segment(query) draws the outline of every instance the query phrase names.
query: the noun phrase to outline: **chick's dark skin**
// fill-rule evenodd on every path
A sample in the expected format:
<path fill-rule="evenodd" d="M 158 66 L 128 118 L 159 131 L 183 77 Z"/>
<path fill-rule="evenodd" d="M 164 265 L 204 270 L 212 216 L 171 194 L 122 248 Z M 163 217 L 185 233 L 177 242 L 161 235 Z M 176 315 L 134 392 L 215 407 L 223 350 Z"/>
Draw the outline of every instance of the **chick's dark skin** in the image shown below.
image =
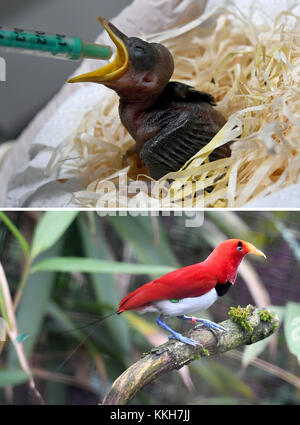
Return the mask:
<path fill-rule="evenodd" d="M 98 19 L 117 47 L 117 53 L 113 62 L 95 71 L 73 78 L 68 82 L 93 82 L 103 84 L 116 92 L 120 97 L 119 112 L 121 121 L 136 142 L 136 149 L 140 158 L 147 168 L 151 177 L 158 179 L 170 172 L 178 170 L 204 146 L 208 143 L 226 122 L 225 118 L 214 108 L 214 99 L 211 95 L 196 90 L 191 86 L 177 82 L 169 82 L 174 70 L 174 62 L 171 54 L 167 48 L 157 43 L 148 43 L 136 37 L 127 37 L 112 24 L 103 18 Z M 210 155 L 210 159 L 214 160 L 230 156 L 230 148 L 228 144 L 217 149 Z"/>

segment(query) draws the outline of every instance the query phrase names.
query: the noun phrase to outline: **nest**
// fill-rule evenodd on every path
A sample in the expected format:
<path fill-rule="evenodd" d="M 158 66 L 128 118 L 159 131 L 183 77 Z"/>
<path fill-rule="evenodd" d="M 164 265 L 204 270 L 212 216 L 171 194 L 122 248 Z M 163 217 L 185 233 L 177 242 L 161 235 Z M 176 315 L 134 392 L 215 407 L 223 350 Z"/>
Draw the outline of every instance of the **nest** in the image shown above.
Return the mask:
<path fill-rule="evenodd" d="M 269 194 L 298 181 L 300 169 L 300 45 L 299 18 L 289 12 L 281 12 L 274 21 L 258 27 L 238 10 L 217 9 L 214 13 L 200 18 L 183 27 L 145 38 L 149 41 L 161 42 L 171 51 L 175 62 L 175 71 L 171 80 L 179 81 L 211 94 L 215 97 L 218 109 L 228 121 L 214 138 L 179 170 L 168 174 L 155 183 L 148 175 L 146 168 L 140 168 L 137 156 L 129 154 L 135 143 L 120 122 L 118 111 L 118 96 L 107 88 L 101 102 L 83 117 L 76 131 L 59 145 L 46 170 L 51 172 L 58 167 L 65 167 L 81 180 L 84 190 L 74 193 L 74 203 L 81 207 L 137 207 L 241 207 L 251 200 Z M 213 150 L 231 140 L 231 157 L 210 162 L 208 156 Z M 128 193 L 128 186 L 137 188 Z M 210 22 L 209 32 L 205 23 Z"/>

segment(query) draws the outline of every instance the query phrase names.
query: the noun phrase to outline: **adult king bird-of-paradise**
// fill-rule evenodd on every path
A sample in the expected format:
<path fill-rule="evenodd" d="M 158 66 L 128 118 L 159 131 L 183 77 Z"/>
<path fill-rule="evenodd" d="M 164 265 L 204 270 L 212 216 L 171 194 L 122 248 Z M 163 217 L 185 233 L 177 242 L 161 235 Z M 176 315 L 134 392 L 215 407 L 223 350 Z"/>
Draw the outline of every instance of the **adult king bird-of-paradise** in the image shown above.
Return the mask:
<path fill-rule="evenodd" d="M 213 96 L 207 93 L 199 91 L 188 85 L 176 81 L 169 82 L 174 70 L 174 63 L 172 55 L 166 47 L 158 43 L 149 43 L 137 37 L 128 37 L 120 31 L 111 23 L 100 17 L 99 21 L 107 32 L 117 48 L 116 56 L 113 61 L 97 70 L 72 78 L 68 82 L 72 83 L 81 82 L 92 82 L 102 84 L 115 91 L 120 96 L 119 113 L 121 121 L 136 143 L 135 149 L 140 159 L 146 166 L 151 177 L 158 179 L 170 172 L 178 170 L 203 147 L 209 142 L 226 122 L 225 118 L 216 110 Z M 210 155 L 211 161 L 231 156 L 230 142 L 214 150 Z"/>
<path fill-rule="evenodd" d="M 198 322 L 214 331 L 226 332 L 225 328 L 211 321 L 186 315 L 207 310 L 217 299 L 225 294 L 235 282 L 238 268 L 245 255 L 249 253 L 266 258 L 265 254 L 250 243 L 239 239 L 228 239 L 218 245 L 206 259 L 202 262 L 187 266 L 171 272 L 147 283 L 130 293 L 121 300 L 116 311 L 96 321 L 97 325 L 91 333 L 86 336 L 72 353 L 61 364 L 56 371 L 60 370 L 69 360 L 77 350 L 98 327 L 103 321 L 116 314 L 131 310 L 141 313 L 150 312 L 158 312 L 157 323 L 171 334 L 168 338 L 174 338 L 186 344 L 194 346 L 199 345 L 195 341 L 171 329 L 165 321 L 166 317 L 175 316 L 180 319 L 189 320 L 194 324 Z"/>
<path fill-rule="evenodd" d="M 193 317 L 188 315 L 208 309 L 217 299 L 225 294 L 235 282 L 238 268 L 244 256 L 248 253 L 265 257 L 265 254 L 250 243 L 239 239 L 228 239 L 218 245 L 206 259 L 202 262 L 181 268 L 149 282 L 130 293 L 121 300 L 117 311 L 109 315 L 118 314 L 131 310 L 141 313 L 148 312 L 158 312 L 157 324 L 171 333 L 170 338 L 174 338 L 182 342 L 194 346 L 198 344 L 194 341 L 169 328 L 164 319 L 170 316 L 174 316 L 184 320 L 189 320 L 193 323 L 199 322 L 211 329 L 217 331 L 226 331 L 225 328 L 209 320 Z"/>

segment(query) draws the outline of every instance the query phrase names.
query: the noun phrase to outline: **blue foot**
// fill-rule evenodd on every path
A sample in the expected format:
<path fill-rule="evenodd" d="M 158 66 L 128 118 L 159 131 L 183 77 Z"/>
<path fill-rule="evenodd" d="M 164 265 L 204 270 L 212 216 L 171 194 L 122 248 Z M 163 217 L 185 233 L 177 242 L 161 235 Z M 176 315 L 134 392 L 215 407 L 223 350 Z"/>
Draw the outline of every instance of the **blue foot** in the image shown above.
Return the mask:
<path fill-rule="evenodd" d="M 195 347 L 200 345 L 200 344 L 193 340 L 189 338 L 185 337 L 182 335 L 178 333 L 177 336 L 171 335 L 167 337 L 170 339 L 176 339 L 186 344 L 191 345 Z"/>
<path fill-rule="evenodd" d="M 186 344 L 194 346 L 198 346 L 201 344 L 199 344 L 195 341 L 189 338 L 185 337 L 179 333 L 175 331 L 171 328 L 163 321 L 161 317 L 158 317 L 156 320 L 158 325 L 172 334 L 169 338 L 172 339 L 176 339 Z"/>
<path fill-rule="evenodd" d="M 208 328 L 218 331 L 226 332 L 228 330 L 222 326 L 209 320 L 198 318 L 196 318 L 196 321 L 201 323 Z M 176 316 L 179 318 L 183 320 L 191 320 L 192 318 L 193 317 L 182 315 L 184 316 Z M 199 325 L 194 328 L 201 328 L 201 326 Z"/>
<path fill-rule="evenodd" d="M 201 323 L 206 327 L 210 329 L 223 332 L 227 332 L 227 329 L 220 325 L 216 323 L 212 322 L 208 320 L 201 319 Z M 196 328 L 201 328 L 201 325 L 199 325 L 194 328 L 198 329 Z"/>

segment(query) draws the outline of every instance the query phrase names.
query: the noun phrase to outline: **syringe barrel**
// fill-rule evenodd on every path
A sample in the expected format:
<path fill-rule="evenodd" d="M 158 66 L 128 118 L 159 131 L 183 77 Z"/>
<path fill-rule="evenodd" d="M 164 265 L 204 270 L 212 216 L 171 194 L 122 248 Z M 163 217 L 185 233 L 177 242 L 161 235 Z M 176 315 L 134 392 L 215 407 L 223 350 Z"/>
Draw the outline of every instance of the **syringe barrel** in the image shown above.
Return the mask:
<path fill-rule="evenodd" d="M 8 51 L 16 51 L 17 48 L 19 52 L 31 54 L 39 56 L 54 57 L 64 59 L 79 60 L 82 56 L 82 43 L 80 38 L 76 37 L 70 37 L 60 34 L 53 34 L 40 31 L 30 31 L 17 28 L 12 29 L 0 26 L 0 47 L 4 47 Z"/>

